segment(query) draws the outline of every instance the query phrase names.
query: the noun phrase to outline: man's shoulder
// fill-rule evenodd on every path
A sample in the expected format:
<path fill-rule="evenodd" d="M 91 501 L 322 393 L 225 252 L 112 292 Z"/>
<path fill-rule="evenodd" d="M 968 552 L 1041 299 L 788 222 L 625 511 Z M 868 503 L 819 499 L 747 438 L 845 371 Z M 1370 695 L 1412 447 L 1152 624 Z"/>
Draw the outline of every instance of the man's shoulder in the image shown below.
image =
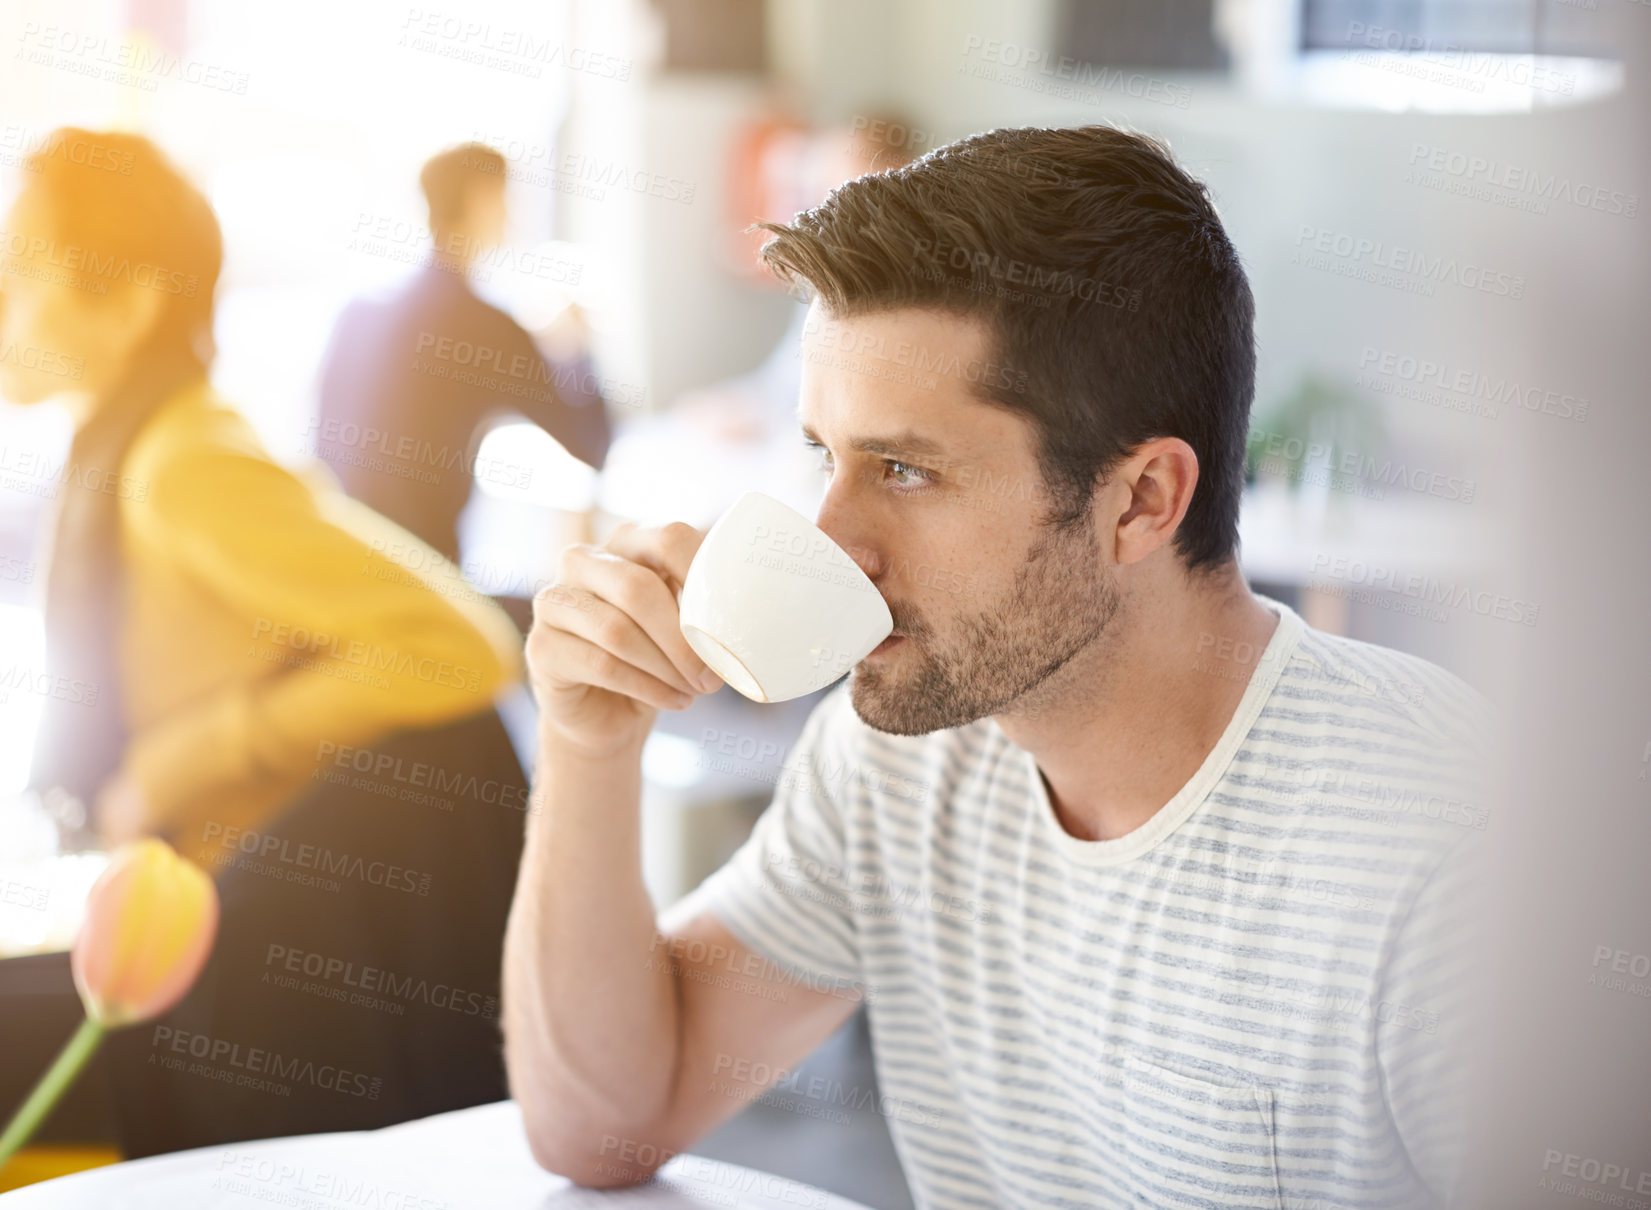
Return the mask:
<path fill-rule="evenodd" d="M 1307 627 L 1283 671 L 1276 691 L 1273 732 L 1289 732 L 1288 756 L 1303 824 L 1322 829 L 1330 820 L 1343 836 L 1381 844 L 1394 855 L 1407 848 L 1428 865 L 1462 839 L 1463 831 L 1482 831 L 1489 823 L 1488 778 L 1492 741 L 1492 710 L 1488 699 L 1461 677 L 1420 656 Z"/>
<path fill-rule="evenodd" d="M 1320 713 L 1388 733 L 1407 731 L 1435 739 L 1480 746 L 1485 743 L 1492 708 L 1487 697 L 1458 675 L 1421 656 L 1306 626 L 1281 679 L 1287 693 Z"/>
<path fill-rule="evenodd" d="M 406 282 L 372 289 L 348 299 L 340 309 L 334 326 L 337 333 L 358 336 L 366 329 L 377 329 L 391 323 L 399 316 L 410 310 L 414 302 L 414 292 Z"/>
<path fill-rule="evenodd" d="M 476 294 L 467 283 L 449 280 L 450 275 L 438 275 L 426 270 L 369 290 L 350 299 L 339 312 L 338 328 L 388 328 L 440 320 L 448 323 L 475 324 L 491 327 L 505 324 L 520 328 L 509 314 Z"/>
<path fill-rule="evenodd" d="M 458 338 L 475 339 L 479 333 L 484 339 L 490 334 L 506 333 L 513 337 L 529 339 L 525 329 L 505 310 L 478 294 L 469 281 L 447 272 L 427 270 L 411 279 L 395 297 L 394 309 L 404 321 L 439 322 L 447 326 L 441 334 Z"/>

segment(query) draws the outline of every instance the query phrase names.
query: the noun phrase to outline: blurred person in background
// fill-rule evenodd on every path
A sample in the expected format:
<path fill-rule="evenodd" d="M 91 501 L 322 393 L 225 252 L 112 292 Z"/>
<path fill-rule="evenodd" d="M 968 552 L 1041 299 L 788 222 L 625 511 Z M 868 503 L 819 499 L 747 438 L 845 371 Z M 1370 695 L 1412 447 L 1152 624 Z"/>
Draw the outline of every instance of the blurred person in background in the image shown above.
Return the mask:
<path fill-rule="evenodd" d="M 76 426 L 61 484 L 46 584 L 47 663 L 53 682 L 86 690 L 47 697 L 30 785 L 58 807 L 80 808 L 106 845 L 157 834 L 215 874 L 223 913 L 214 955 L 193 993 L 160 1023 L 114 1034 L 105 1045 L 128 1156 L 255 1137 L 375 1126 L 505 1096 L 493 1011 L 499 952 L 526 810 L 525 778 L 492 702 L 520 673 L 520 648 L 509 618 L 413 536 L 327 483 L 309 482 L 271 460 L 244 419 L 211 388 L 213 297 L 222 259 L 221 231 L 206 198 L 145 138 L 63 128 L 30 158 L 0 246 L 0 344 L 52 354 L 0 361 L 0 393 L 17 404 L 62 399 Z M 162 1041 L 203 1036 L 351 1079 L 286 1078 L 287 1094 L 190 1075 Z M 319 953 L 348 972 L 395 972 L 413 998 L 395 1012 L 374 1012 L 271 982 Z M 57 358 L 83 367 L 77 380 L 49 371 Z M 103 149 L 98 157 L 55 154 L 75 144 Z"/>
<path fill-rule="evenodd" d="M 506 163 L 499 151 L 473 142 L 444 151 L 426 162 L 420 174 L 434 247 L 429 263 L 389 297 L 355 300 L 339 318 L 322 365 L 316 453 L 334 469 L 348 492 L 414 533 L 455 563 L 460 559 L 457 523 L 471 491 L 477 449 L 494 419 L 511 412 L 527 417 L 591 467 L 601 469 L 611 438 L 605 406 L 586 350 L 582 319 L 571 305 L 550 333 L 559 357 L 547 361 L 528 332 L 505 312 L 476 296 L 469 278 L 478 257 L 500 245 L 506 228 Z"/>

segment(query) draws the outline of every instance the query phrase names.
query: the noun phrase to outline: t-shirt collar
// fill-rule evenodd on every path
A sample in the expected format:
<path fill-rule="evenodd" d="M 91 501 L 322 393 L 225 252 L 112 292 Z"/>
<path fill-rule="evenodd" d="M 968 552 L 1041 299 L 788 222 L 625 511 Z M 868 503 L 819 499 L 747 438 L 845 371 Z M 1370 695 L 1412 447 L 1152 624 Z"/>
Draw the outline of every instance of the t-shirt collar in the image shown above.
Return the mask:
<path fill-rule="evenodd" d="M 1127 862 L 1146 854 L 1177 830 L 1207 799 L 1247 739 L 1307 626 L 1301 617 L 1283 603 L 1256 593 L 1256 599 L 1279 615 L 1279 622 L 1260 656 L 1243 695 L 1220 739 L 1194 774 L 1178 793 L 1144 824 L 1119 838 L 1095 841 L 1081 839 L 1066 832 L 1057 819 L 1035 759 L 1030 751 L 1017 749 L 1028 783 L 1037 827 L 1044 829 L 1052 846 L 1073 862 L 1090 866 L 1110 866 Z M 1015 747 L 992 720 L 989 725 L 1002 743 Z"/>

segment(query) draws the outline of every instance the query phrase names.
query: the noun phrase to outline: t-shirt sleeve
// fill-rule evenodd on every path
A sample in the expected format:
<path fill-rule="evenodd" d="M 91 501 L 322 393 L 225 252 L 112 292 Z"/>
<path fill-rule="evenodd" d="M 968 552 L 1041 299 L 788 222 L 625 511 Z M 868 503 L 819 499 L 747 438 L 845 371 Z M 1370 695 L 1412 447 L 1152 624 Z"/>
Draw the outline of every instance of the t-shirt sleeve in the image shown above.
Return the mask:
<path fill-rule="evenodd" d="M 709 910 L 744 944 L 782 967 L 810 977 L 818 987 L 824 981 L 853 982 L 861 977 L 861 960 L 849 889 L 845 767 L 854 716 L 842 684 L 815 707 L 777 778 L 775 796 L 740 849 L 690 896 L 697 906 Z"/>
<path fill-rule="evenodd" d="M 1383 1091 L 1398 1136 L 1414 1170 L 1430 1194 L 1430 1206 L 1449 1207 L 1462 1204 L 1466 1116 L 1469 1106 L 1469 1059 L 1475 994 L 1479 987 L 1474 956 L 1479 952 L 1475 902 L 1485 853 L 1477 835 L 1471 831 L 1456 844 L 1422 886 L 1398 932 L 1386 965 L 1376 1010 L 1376 1052 Z"/>

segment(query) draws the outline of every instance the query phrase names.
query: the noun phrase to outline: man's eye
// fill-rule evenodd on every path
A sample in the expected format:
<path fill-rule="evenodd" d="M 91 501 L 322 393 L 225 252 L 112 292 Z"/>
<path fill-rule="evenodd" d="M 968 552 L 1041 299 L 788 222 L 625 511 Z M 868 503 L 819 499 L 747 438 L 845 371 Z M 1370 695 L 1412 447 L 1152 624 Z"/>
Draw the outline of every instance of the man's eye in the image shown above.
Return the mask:
<path fill-rule="evenodd" d="M 928 480 L 926 472 L 899 461 L 885 460 L 885 464 L 889 469 L 897 484 L 901 486 L 914 486 Z M 912 477 L 909 481 L 901 478 L 902 475 Z"/>
<path fill-rule="evenodd" d="M 895 459 L 883 459 L 882 464 L 885 469 L 886 479 L 901 489 L 916 489 L 932 481 L 933 477 L 929 472 Z M 806 440 L 806 448 L 817 452 L 820 459 L 819 470 L 828 472 L 832 470 L 833 463 L 830 451 L 822 444 Z"/>

